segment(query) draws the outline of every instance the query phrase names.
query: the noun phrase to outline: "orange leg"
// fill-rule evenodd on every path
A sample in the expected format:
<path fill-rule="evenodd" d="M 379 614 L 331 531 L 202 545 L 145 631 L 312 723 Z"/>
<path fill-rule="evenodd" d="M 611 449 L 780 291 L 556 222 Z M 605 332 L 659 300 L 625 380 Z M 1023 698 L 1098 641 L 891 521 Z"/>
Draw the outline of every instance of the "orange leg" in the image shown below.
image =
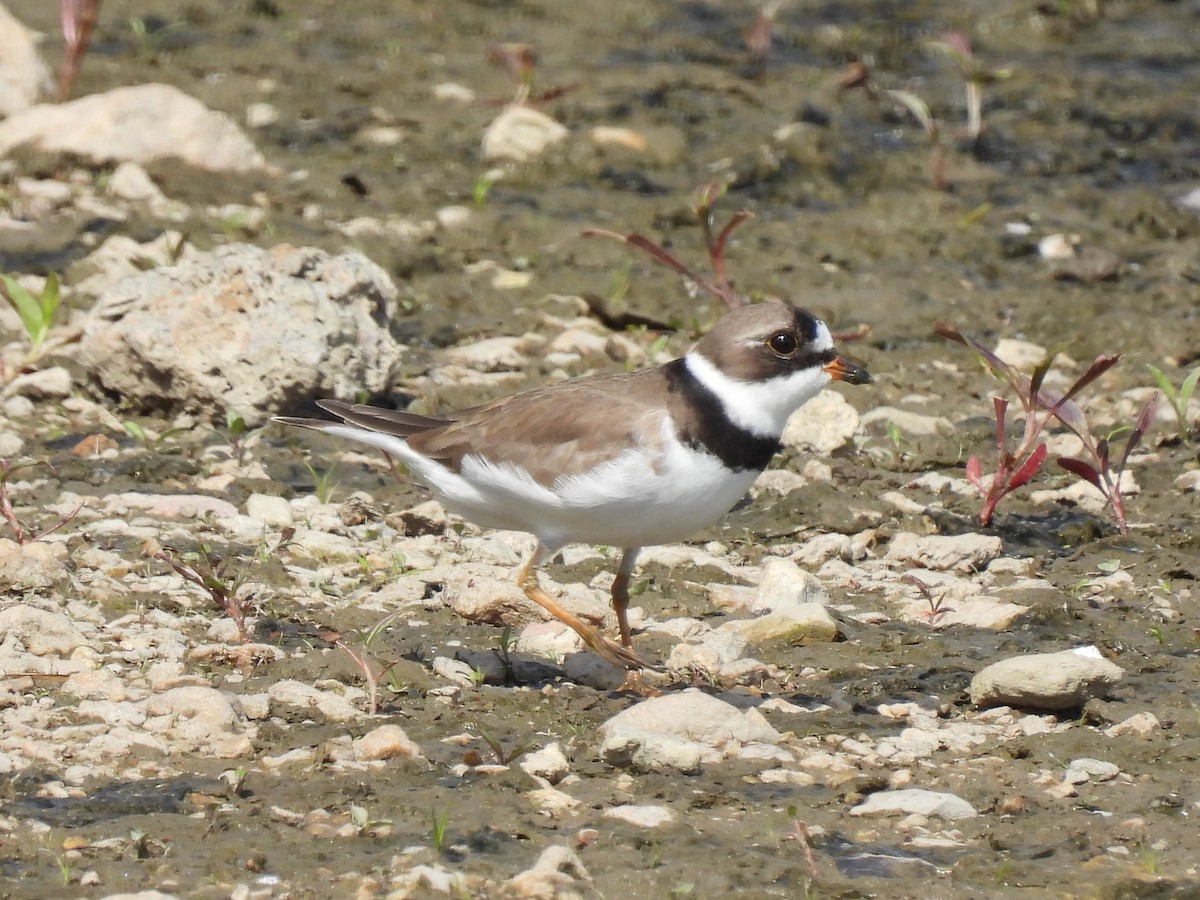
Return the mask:
<path fill-rule="evenodd" d="M 632 639 L 627 620 L 627 608 L 630 600 L 629 587 L 638 554 L 640 548 L 629 548 L 624 551 L 612 588 L 612 601 L 617 620 L 623 647 L 632 648 Z"/>
<path fill-rule="evenodd" d="M 622 632 L 622 646 L 606 638 L 596 629 L 563 607 L 543 590 L 538 583 L 536 572 L 537 566 L 549 559 L 555 551 L 539 543 L 529 558 L 522 566 L 517 575 L 517 583 L 529 599 L 538 604 L 556 619 L 576 631 L 587 646 L 602 658 L 616 666 L 628 669 L 656 668 L 651 664 L 643 660 L 632 651 L 628 635 L 628 627 L 624 617 L 624 604 L 618 609 L 617 616 Z M 625 604 L 627 604 L 628 572 L 625 576 Z M 617 603 L 616 586 L 614 582 L 614 607 Z"/>

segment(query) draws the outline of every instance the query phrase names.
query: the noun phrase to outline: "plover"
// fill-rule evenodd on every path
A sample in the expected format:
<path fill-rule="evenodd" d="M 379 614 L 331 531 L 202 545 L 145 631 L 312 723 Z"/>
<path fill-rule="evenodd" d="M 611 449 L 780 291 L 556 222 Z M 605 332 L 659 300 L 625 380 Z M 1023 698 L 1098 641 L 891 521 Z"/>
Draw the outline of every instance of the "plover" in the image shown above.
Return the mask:
<path fill-rule="evenodd" d="M 537 544 L 517 574 L 517 583 L 531 600 L 576 631 L 588 647 L 613 664 L 632 669 L 649 667 L 634 651 L 626 614 L 630 582 L 640 547 L 682 541 L 718 520 L 740 501 L 777 451 L 787 419 L 832 380 L 863 385 L 871 380 L 866 370 L 837 355 L 827 325 L 809 313 L 777 299 L 732 309 L 687 355 L 658 367 L 629 373 L 592 376 L 555 383 L 440 417 L 329 400 L 317 403 L 339 420 L 281 417 L 274 420 L 369 444 L 404 462 L 415 479 L 426 486 L 448 512 L 485 527 L 528 532 Z M 569 543 L 610 545 L 624 550 L 610 594 L 621 638 L 619 645 L 561 606 L 538 585 L 536 570 Z"/>

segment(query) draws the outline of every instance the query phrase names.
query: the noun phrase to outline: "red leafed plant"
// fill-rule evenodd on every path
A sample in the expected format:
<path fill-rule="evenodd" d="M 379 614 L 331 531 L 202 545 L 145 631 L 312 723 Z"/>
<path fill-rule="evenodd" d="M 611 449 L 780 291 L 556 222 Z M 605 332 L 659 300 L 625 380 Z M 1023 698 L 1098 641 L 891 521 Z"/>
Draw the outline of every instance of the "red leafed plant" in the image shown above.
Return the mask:
<path fill-rule="evenodd" d="M 1056 419 L 1078 436 L 1091 460 L 1063 457 L 1056 459 L 1061 467 L 1098 488 L 1112 508 L 1121 534 L 1127 531 L 1126 516 L 1120 488 L 1120 477 L 1131 453 L 1152 423 L 1157 393 L 1143 408 L 1131 432 L 1115 472 L 1110 466 L 1108 440 L 1094 440 L 1083 411 L 1073 399 L 1080 391 L 1114 366 L 1120 359 L 1120 355 L 1101 355 L 1096 357 L 1086 371 L 1063 393 L 1044 387 L 1043 383 L 1056 354 L 1050 354 L 1027 375 L 1001 359 L 991 350 L 951 325 L 938 324 L 935 329 L 939 335 L 969 347 L 992 374 L 1009 385 L 1021 404 L 1024 412 L 1023 432 L 1016 448 L 1009 450 L 1006 433 L 1006 420 L 1009 401 L 997 396 L 992 397 L 996 422 L 996 468 L 990 480 L 985 480 L 979 458 L 973 455 L 966 463 L 966 478 L 984 497 L 978 521 L 985 526 L 990 524 L 997 504 L 1005 496 L 1033 479 L 1046 459 L 1047 448 L 1040 435 L 1051 419 Z"/>

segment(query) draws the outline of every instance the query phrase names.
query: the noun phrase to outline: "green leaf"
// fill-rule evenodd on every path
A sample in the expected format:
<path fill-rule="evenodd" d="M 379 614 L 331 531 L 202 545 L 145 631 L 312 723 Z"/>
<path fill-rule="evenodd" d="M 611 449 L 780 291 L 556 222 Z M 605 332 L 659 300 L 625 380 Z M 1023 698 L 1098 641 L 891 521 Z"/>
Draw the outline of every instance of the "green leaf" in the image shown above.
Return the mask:
<path fill-rule="evenodd" d="M 44 341 L 48 326 L 44 321 L 42 305 L 29 291 L 8 275 L 0 275 L 4 294 L 18 314 L 35 353 Z"/>
<path fill-rule="evenodd" d="M 244 419 L 236 410 L 230 409 L 226 411 L 226 422 L 227 430 L 235 439 L 245 432 L 246 428 L 246 424 Z"/>
<path fill-rule="evenodd" d="M 1149 367 L 1153 377 L 1162 393 L 1166 396 L 1171 405 L 1178 408 L 1178 395 L 1174 386 L 1171 382 L 1166 374 L 1155 366 L 1151 365 Z M 1198 367 L 1192 375 L 1200 374 L 1200 367 Z"/>
<path fill-rule="evenodd" d="M 1184 379 L 1179 392 L 1179 398 L 1182 411 L 1186 414 L 1187 408 L 1190 402 L 1191 397 L 1200 379 L 1200 366 L 1198 366 Z"/>

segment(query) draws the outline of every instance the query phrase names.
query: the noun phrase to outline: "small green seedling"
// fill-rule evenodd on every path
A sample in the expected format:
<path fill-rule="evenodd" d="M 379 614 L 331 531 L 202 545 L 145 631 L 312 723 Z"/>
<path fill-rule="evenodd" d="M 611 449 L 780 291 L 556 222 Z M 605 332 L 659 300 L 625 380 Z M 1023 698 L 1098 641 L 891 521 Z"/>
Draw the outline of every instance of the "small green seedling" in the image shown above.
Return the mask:
<path fill-rule="evenodd" d="M 54 316 L 61 302 L 61 293 L 57 277 L 52 272 L 47 278 L 40 294 L 36 297 L 12 277 L 4 274 L 0 274 L 0 290 L 19 316 L 30 343 L 30 360 L 36 359 L 41 353 L 51 327 Z"/>
<path fill-rule="evenodd" d="M 1180 386 L 1177 390 L 1166 374 L 1156 367 L 1150 365 L 1150 370 L 1161 392 L 1165 396 L 1175 415 L 1179 434 L 1182 441 L 1187 442 L 1190 436 L 1190 431 L 1187 419 L 1187 414 L 1190 403 L 1200 377 L 1200 366 L 1195 367 L 1183 380 Z"/>

